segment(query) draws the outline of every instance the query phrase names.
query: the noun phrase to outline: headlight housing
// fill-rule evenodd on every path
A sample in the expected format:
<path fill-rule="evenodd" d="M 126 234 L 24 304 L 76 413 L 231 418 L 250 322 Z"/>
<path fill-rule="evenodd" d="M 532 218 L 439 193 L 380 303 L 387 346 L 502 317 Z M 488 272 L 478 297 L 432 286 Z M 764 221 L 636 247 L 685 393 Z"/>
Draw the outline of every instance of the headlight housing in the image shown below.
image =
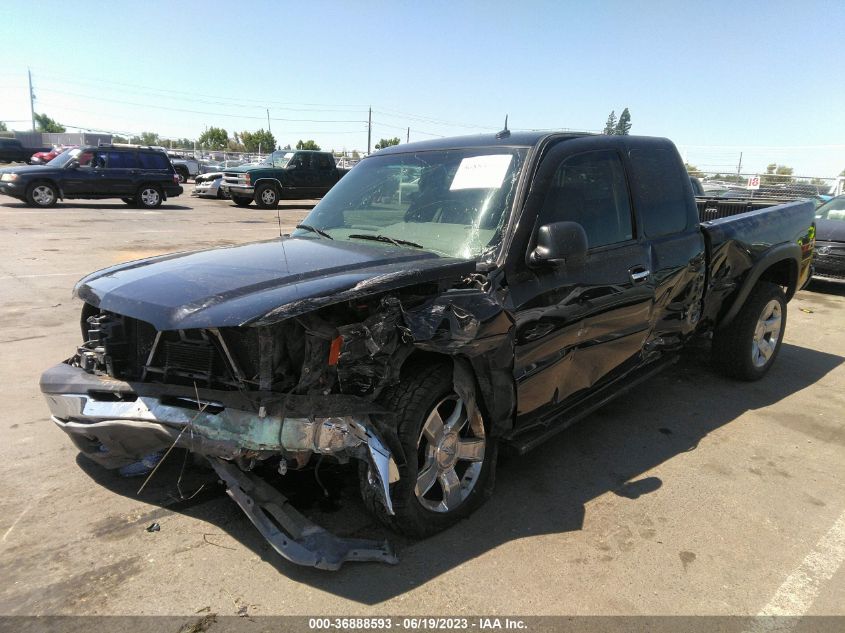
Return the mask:
<path fill-rule="evenodd" d="M 18 179 L 18 174 L 12 173 L 5 173 L 0 176 L 0 181 L 7 182 L 13 181 Z"/>

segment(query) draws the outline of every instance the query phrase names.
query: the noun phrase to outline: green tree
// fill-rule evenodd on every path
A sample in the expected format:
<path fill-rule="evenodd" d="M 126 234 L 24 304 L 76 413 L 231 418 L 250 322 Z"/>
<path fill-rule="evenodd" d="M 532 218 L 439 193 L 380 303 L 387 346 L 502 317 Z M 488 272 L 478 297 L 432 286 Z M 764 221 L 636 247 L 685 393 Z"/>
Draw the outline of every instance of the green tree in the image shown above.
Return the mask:
<path fill-rule="evenodd" d="M 842 172 L 840 172 L 839 176 L 841 177 L 845 177 L 845 170 L 844 168 Z"/>
<path fill-rule="evenodd" d="M 360 155 L 358 151 L 357 150 L 353 150 L 351 156 L 352 159 L 355 160 L 360 160 Z"/>
<path fill-rule="evenodd" d="M 4 132 L 8 131 L 8 129 L 5 123 L 6 122 L 0 121 L 0 131 Z"/>
<path fill-rule="evenodd" d="M 153 146 L 162 145 L 162 142 L 159 136 L 159 134 L 151 132 L 142 132 L 140 138 L 140 144 Z"/>
<path fill-rule="evenodd" d="M 225 129 L 214 127 L 213 126 L 209 128 L 199 137 L 198 142 L 204 148 L 215 150 L 225 150 L 228 146 L 228 135 Z"/>
<path fill-rule="evenodd" d="M 400 144 L 400 139 L 397 137 L 389 139 L 383 139 L 385 138 L 380 139 L 378 143 L 375 145 L 375 149 L 377 150 L 396 145 Z"/>
<path fill-rule="evenodd" d="M 290 150 L 292 149 L 290 144 L 287 144 L 281 149 L 286 150 Z"/>
<path fill-rule="evenodd" d="M 786 184 L 792 182 L 793 180 L 792 176 L 794 171 L 793 168 L 780 164 L 772 163 L 766 166 L 766 174 L 761 176 L 761 185 L 767 185 Z"/>
<path fill-rule="evenodd" d="M 695 166 L 685 162 L 685 167 L 687 171 L 690 176 L 701 177 L 705 174 Z"/>
<path fill-rule="evenodd" d="M 35 113 L 36 131 L 51 133 L 61 133 L 66 131 L 66 128 L 54 120 L 44 113 Z"/>
<path fill-rule="evenodd" d="M 321 149 L 319 145 L 318 146 L 314 140 L 306 140 L 308 141 L 299 140 L 296 146 L 296 149 L 301 150 L 314 150 L 318 151 Z"/>
<path fill-rule="evenodd" d="M 628 135 L 632 126 L 631 121 L 631 116 L 627 107 L 622 111 L 622 112 L 616 125 L 615 130 L 615 135 Z"/>
<path fill-rule="evenodd" d="M 240 134 L 240 138 L 247 152 L 254 153 L 259 152 L 259 146 L 262 153 L 270 153 L 275 149 L 276 141 L 271 132 L 263 130 L 263 128 L 253 133 L 245 131 Z"/>
<path fill-rule="evenodd" d="M 603 134 L 608 135 L 614 135 L 616 128 L 617 118 L 615 114 L 615 110 L 612 110 L 607 119 Z"/>

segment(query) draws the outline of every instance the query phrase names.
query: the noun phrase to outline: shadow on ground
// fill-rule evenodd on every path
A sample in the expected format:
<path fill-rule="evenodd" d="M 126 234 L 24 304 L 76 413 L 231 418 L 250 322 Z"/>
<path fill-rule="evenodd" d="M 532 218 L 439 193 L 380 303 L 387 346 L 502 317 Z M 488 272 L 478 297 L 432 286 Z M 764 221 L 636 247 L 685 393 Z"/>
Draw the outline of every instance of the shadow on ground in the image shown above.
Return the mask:
<path fill-rule="evenodd" d="M 839 296 L 845 296 L 845 280 L 840 282 L 813 278 L 805 290 L 815 293 Z"/>
<path fill-rule="evenodd" d="M 150 209 L 140 208 L 132 204 L 128 204 L 121 202 L 116 203 L 112 202 L 80 202 L 77 200 L 58 202 L 56 206 L 47 208 L 33 207 L 23 202 L 17 203 L 4 202 L 2 206 L 24 210 L 42 211 L 51 210 L 59 212 L 65 208 L 72 207 L 74 210 L 79 209 L 145 211 L 163 211 L 186 210 L 195 210 L 191 207 L 164 202 L 161 206 L 154 209 Z"/>
<path fill-rule="evenodd" d="M 657 477 L 642 474 L 680 454 L 695 450 L 704 437 L 746 412 L 767 407 L 818 381 L 844 361 L 842 357 L 785 344 L 771 373 L 758 383 L 740 383 L 721 378 L 708 367 L 706 349 L 690 349 L 675 368 L 653 379 L 565 431 L 525 457 L 508 459 L 499 464 L 495 496 L 467 520 L 432 538 L 415 542 L 395 536 L 370 520 L 363 508 L 351 470 L 322 467 L 319 477 L 329 494 L 327 498 L 311 472 L 286 476 L 283 488 L 295 505 L 316 522 L 339 535 L 378 538 L 388 537 L 396 548 L 401 564 L 392 567 L 374 563 L 348 564 L 338 572 L 324 572 L 287 563 L 272 550 L 208 472 L 190 468 L 181 484 L 187 496 L 205 480 L 206 486 L 194 499 L 176 502 L 175 485 L 183 458 L 172 455 L 142 495 L 137 495 L 139 480 L 123 480 L 79 457 L 79 464 L 98 482 L 116 492 L 216 524 L 291 579 L 364 604 L 376 604 L 397 596 L 509 541 L 540 535 L 582 530 L 586 503 L 608 492 L 634 500 L 658 490 L 663 482 Z M 787 420 L 769 419 L 766 424 L 784 424 L 795 430 L 845 444 L 845 430 L 821 427 L 811 414 L 804 421 L 799 414 Z"/>

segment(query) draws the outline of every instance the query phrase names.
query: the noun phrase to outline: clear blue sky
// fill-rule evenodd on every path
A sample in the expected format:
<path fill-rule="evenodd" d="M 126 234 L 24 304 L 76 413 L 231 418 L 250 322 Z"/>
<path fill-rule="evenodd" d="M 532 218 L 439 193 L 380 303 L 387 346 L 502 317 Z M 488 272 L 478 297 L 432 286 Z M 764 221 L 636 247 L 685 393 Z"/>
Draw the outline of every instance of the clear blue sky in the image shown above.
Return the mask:
<path fill-rule="evenodd" d="M 610 110 L 631 109 L 633 132 L 673 138 L 690 162 L 723 170 L 735 165 L 741 150 L 748 170 L 757 170 L 774 161 L 794 165 L 797 172 L 833 177 L 845 167 L 845 83 L 843 79 L 845 2 L 551 2 L 237 2 L 39 2 L 4 0 L 0 8 L 0 118 L 19 130 L 30 126 L 25 69 L 32 67 L 37 109 L 68 125 L 128 132 L 155 131 L 167 137 L 195 137 L 212 124 L 231 131 L 267 127 L 265 108 L 270 108 L 272 130 L 281 145 L 312 137 L 325 148 L 366 149 L 366 108 L 374 107 L 373 143 L 381 137 L 404 136 L 410 125 L 411 140 L 499 129 L 507 112 L 512 128 L 552 128 L 601 129 Z"/>

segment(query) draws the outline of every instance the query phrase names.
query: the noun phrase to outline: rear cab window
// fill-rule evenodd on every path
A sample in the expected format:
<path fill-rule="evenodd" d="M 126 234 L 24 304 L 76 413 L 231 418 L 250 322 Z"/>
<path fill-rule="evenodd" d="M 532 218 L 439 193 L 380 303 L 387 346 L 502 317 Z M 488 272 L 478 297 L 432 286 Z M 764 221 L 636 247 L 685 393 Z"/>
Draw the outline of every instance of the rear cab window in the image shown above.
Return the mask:
<path fill-rule="evenodd" d="M 697 226 L 697 212 L 688 188 L 689 178 L 682 166 L 680 158 L 672 146 L 649 146 L 630 148 L 629 155 L 635 205 L 642 225 L 642 231 L 646 237 L 655 238 L 684 232 L 688 229 Z"/>

